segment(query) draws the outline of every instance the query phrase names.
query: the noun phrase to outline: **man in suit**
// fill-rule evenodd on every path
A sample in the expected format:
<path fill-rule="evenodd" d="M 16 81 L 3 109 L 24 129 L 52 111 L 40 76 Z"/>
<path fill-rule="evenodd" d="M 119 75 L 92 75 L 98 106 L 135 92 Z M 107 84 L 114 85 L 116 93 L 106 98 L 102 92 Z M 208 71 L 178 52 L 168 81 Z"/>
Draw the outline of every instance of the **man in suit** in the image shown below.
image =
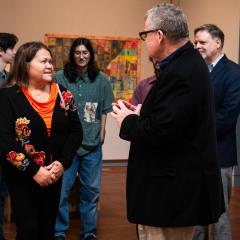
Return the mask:
<path fill-rule="evenodd" d="M 206 24 L 199 27 L 194 30 L 195 44 L 196 47 L 204 59 L 209 69 L 214 89 L 215 106 L 216 116 L 216 124 L 217 144 L 218 156 L 220 163 L 224 194 L 226 212 L 222 214 L 218 222 L 213 225 L 213 235 L 215 240 L 231 240 L 232 238 L 228 207 L 231 196 L 232 184 L 232 174 L 233 168 L 237 163 L 236 136 L 236 128 L 237 120 L 240 110 L 240 66 L 228 59 L 222 51 L 224 43 L 224 33 L 218 26 L 211 24 Z M 196 227 L 194 233 L 194 239 L 197 240 L 208 239 L 208 226 L 204 227 Z"/>
<path fill-rule="evenodd" d="M 127 215 L 130 222 L 139 224 L 139 240 L 168 239 L 188 240 L 192 239 L 193 225 L 206 225 L 217 221 L 224 210 L 224 204 L 219 163 L 217 162 L 213 99 L 208 70 L 201 56 L 188 39 L 188 27 L 186 18 L 182 10 L 171 4 L 165 3 L 156 6 L 146 12 L 144 30 L 139 36 L 145 42 L 150 57 L 159 61 L 161 72 L 142 105 L 133 106 L 120 100 L 113 104 L 113 110 L 112 114 L 120 128 L 120 137 L 131 142 L 127 175 Z"/>
<path fill-rule="evenodd" d="M 8 76 L 9 74 L 5 69 L 7 65 L 12 63 L 16 52 L 14 48 L 18 40 L 18 39 L 14 34 L 8 33 L 0 33 L 0 88 L 6 85 L 7 83 Z M 4 240 L 3 227 L 4 203 L 6 197 L 8 193 L 6 185 L 4 180 L 3 178 L 2 167 L 0 164 L 0 240 Z"/>

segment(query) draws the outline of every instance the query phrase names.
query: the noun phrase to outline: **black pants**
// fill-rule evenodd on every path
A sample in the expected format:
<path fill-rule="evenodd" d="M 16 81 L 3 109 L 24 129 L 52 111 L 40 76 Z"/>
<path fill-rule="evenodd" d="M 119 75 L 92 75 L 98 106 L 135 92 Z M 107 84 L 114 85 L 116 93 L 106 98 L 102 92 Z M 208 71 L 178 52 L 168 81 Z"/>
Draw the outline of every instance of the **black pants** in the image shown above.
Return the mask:
<path fill-rule="evenodd" d="M 15 184 L 10 184 L 8 186 L 13 208 L 13 212 L 15 217 L 16 223 L 17 235 L 16 240 L 54 240 L 54 229 L 57 212 L 58 212 L 60 195 L 61 185 L 61 180 L 47 187 L 41 187 L 31 179 L 27 179 L 31 181 L 27 181 Z"/>
<path fill-rule="evenodd" d="M 4 205 L 5 199 L 8 194 L 7 188 L 3 174 L 2 170 L 2 166 L 0 164 L 0 240 L 3 240 L 4 239 L 3 226 L 4 210 Z"/>

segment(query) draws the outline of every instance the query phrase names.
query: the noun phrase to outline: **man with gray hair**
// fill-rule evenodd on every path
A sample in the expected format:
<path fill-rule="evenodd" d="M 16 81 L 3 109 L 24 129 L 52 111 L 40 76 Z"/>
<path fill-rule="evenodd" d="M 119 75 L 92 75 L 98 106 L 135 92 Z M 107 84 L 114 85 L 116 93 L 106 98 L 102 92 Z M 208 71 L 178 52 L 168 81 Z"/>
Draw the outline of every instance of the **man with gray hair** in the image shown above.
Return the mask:
<path fill-rule="evenodd" d="M 135 106 L 120 100 L 113 104 L 113 110 L 112 114 L 120 128 L 120 138 L 131 142 L 128 165 L 127 178 L 127 215 L 129 221 L 138 225 L 139 240 L 161 240 L 165 239 L 178 240 L 192 240 L 193 225 L 204 225 L 216 222 L 224 210 L 224 203 L 220 171 L 216 154 L 216 144 L 213 99 L 208 70 L 201 56 L 188 39 L 188 27 L 186 18 L 182 10 L 171 4 L 164 3 L 150 9 L 147 13 L 145 19 L 144 31 L 139 33 L 141 38 L 145 42 L 150 57 L 159 62 L 160 73 L 142 105 Z"/>
<path fill-rule="evenodd" d="M 195 46 L 202 56 L 208 66 L 210 73 L 210 77 L 214 87 L 214 94 L 215 106 L 217 143 L 218 157 L 220 163 L 224 194 L 226 212 L 222 214 L 218 222 L 212 225 L 212 230 L 213 240 L 232 240 L 232 234 L 228 206 L 231 197 L 232 183 L 232 174 L 234 165 L 237 165 L 236 133 L 237 120 L 240 112 L 240 66 L 228 59 L 226 55 L 222 51 L 224 43 L 224 33 L 219 27 L 213 24 L 204 24 L 194 30 Z M 194 240 L 204 240 L 208 239 L 208 226 L 199 226 L 194 229 Z"/>

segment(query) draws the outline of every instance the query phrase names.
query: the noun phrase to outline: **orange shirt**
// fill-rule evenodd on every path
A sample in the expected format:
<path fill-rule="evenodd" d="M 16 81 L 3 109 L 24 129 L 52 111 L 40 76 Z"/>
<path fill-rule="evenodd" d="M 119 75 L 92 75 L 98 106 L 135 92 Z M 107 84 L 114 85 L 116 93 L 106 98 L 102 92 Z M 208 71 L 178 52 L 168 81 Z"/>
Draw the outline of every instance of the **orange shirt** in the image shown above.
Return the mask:
<path fill-rule="evenodd" d="M 45 123 L 47 130 L 49 136 L 50 136 L 52 120 L 52 117 L 56 100 L 58 93 L 58 91 L 56 83 L 51 83 L 50 95 L 48 101 L 46 102 L 39 102 L 34 99 L 31 94 L 28 90 L 27 88 L 21 88 L 22 91 L 28 100 L 31 105 L 37 113 L 41 116 Z"/>

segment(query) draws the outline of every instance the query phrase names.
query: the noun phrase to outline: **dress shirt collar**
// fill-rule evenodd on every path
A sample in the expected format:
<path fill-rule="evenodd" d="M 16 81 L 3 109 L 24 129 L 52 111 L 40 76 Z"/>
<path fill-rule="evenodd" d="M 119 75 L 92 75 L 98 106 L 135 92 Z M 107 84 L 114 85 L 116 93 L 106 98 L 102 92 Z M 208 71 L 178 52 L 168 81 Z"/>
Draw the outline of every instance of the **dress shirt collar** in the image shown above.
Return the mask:
<path fill-rule="evenodd" d="M 212 65 L 212 68 L 214 68 L 218 62 L 219 62 L 224 55 L 223 53 L 221 54 L 220 54 L 218 58 L 213 62 L 209 65 Z"/>
<path fill-rule="evenodd" d="M 176 50 L 164 59 L 161 61 L 159 63 L 160 70 L 162 70 L 166 68 L 169 63 L 173 60 L 186 48 L 192 47 L 192 45 L 190 41 L 189 41 L 186 43 L 181 47 Z"/>

